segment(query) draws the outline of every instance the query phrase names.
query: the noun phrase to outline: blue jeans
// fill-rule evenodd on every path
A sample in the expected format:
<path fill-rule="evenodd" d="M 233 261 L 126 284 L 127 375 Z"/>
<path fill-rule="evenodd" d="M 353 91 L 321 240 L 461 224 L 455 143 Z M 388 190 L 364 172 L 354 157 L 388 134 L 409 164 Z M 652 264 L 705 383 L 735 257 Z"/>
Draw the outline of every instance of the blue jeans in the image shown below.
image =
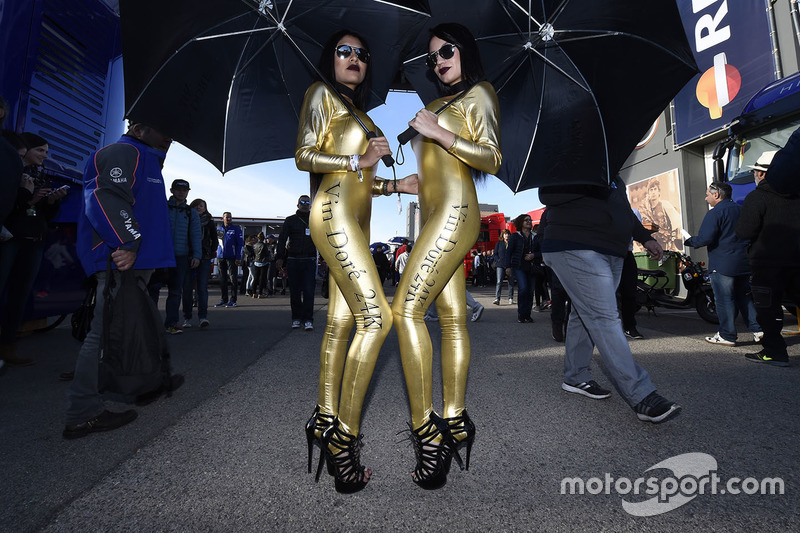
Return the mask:
<path fill-rule="evenodd" d="M 522 319 L 531 318 L 531 314 L 534 296 L 534 278 L 532 274 L 521 269 L 512 269 L 513 275 L 518 285 L 518 319 Z"/>
<path fill-rule="evenodd" d="M 737 333 L 735 325 L 735 318 L 738 310 L 741 313 L 748 328 L 751 332 L 760 332 L 761 328 L 758 324 L 756 318 L 756 311 L 753 300 L 749 294 L 750 285 L 749 280 L 749 275 L 727 276 L 712 270 L 710 277 L 719 323 L 719 334 L 723 339 L 733 342 L 737 340 Z"/>
<path fill-rule="evenodd" d="M 168 294 L 166 302 L 166 310 L 165 327 L 175 326 L 178 325 L 181 300 L 183 300 L 184 314 L 188 308 L 189 314 L 188 318 L 191 318 L 192 298 L 191 290 L 184 291 L 185 286 L 191 277 L 190 260 L 189 256 L 175 256 L 176 267 L 170 268 L 168 278 Z"/>
<path fill-rule="evenodd" d="M 571 250 L 544 254 L 544 262 L 555 272 L 571 300 L 572 309 L 567 326 L 564 382 L 573 385 L 592 380 L 590 365 L 595 345 L 598 350 L 613 383 L 624 400 L 633 407 L 655 390 L 648 373 L 633 360 L 631 351 L 623 331 L 616 304 L 616 291 L 620 278 L 623 265 L 623 258 L 603 254 L 589 250 Z"/>
<path fill-rule="evenodd" d="M 500 301 L 501 297 L 501 292 L 503 279 L 505 276 L 505 268 L 497 267 L 496 270 L 496 276 L 497 280 L 496 287 L 495 299 Z M 508 277 L 508 298 L 513 300 L 514 290 L 514 284 L 515 286 L 514 275 Z"/>
<path fill-rule="evenodd" d="M 313 321 L 314 292 L 316 284 L 316 258 L 297 258 L 289 257 L 287 260 L 287 269 L 290 294 L 290 299 L 292 316 L 292 320 L 309 321 Z"/>

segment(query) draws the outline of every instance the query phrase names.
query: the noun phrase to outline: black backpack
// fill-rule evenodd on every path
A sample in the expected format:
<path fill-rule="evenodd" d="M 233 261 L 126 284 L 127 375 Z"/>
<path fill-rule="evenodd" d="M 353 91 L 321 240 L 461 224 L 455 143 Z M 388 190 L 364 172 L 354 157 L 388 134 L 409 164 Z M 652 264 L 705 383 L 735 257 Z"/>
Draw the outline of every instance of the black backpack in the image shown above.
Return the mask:
<path fill-rule="evenodd" d="M 105 301 L 103 321 L 102 352 L 99 367 L 99 391 L 128 397 L 142 395 L 161 388 L 168 388 L 171 382 L 170 360 L 164 330 L 159 312 L 149 295 L 142 279 L 136 276 L 133 270 L 127 270 L 120 273 L 120 285 L 115 296 L 110 295 L 113 282 L 110 258 L 104 292 Z"/>

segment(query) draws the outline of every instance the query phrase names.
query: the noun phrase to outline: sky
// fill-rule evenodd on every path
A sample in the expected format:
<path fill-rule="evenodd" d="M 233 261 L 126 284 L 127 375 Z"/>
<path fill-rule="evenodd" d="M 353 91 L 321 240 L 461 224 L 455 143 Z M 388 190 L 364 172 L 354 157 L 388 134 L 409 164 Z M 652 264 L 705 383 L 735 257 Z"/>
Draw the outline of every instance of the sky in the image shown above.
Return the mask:
<path fill-rule="evenodd" d="M 309 192 L 308 174 L 297 170 L 293 158 L 248 166 L 230 171 L 223 176 L 212 164 L 178 143 L 174 143 L 169 151 L 163 171 L 167 188 L 173 179 L 182 178 L 190 182 L 191 188 L 189 199 L 201 198 L 205 200 L 212 215 L 219 216 L 225 211 L 230 211 L 234 217 L 259 218 L 282 218 L 295 213 L 298 197 Z M 368 114 L 389 140 L 395 159 L 398 159 L 396 136 L 408 128 L 408 122 L 423 105 L 416 93 L 390 92 L 386 104 L 372 110 Z M 500 211 L 510 218 L 541 207 L 536 189 L 515 194 L 495 176 L 490 176 L 484 184 L 479 184 L 477 190 L 480 204 L 497 204 Z M 416 200 L 415 196 L 403 195 L 403 212 L 398 214 L 397 197 L 378 197 L 373 199 L 371 241 L 385 241 L 394 236 L 406 236 L 406 215 L 408 202 Z M 416 172 L 416 161 L 410 146 L 406 145 L 403 150 L 405 160 L 402 166 L 395 164 L 398 179 Z M 392 171 L 379 162 L 378 176 L 392 179 Z"/>

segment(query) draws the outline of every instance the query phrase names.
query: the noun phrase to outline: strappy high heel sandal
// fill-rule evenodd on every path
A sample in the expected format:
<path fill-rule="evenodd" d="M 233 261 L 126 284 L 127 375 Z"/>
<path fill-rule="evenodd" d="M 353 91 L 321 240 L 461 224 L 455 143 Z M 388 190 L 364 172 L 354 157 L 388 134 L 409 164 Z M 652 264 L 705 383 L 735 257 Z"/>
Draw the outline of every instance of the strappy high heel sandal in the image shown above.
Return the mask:
<path fill-rule="evenodd" d="M 437 489 L 445 485 L 453 456 L 453 442 L 445 421 L 435 413 L 431 413 L 428 421 L 417 429 L 413 429 L 410 424 L 411 436 L 417 461 L 413 477 L 414 482 L 424 489 L 429 490 Z M 441 437 L 440 442 L 435 442 L 436 437 Z"/>
<path fill-rule="evenodd" d="M 305 429 L 308 447 L 308 473 L 312 473 L 312 463 L 313 447 L 315 443 L 322 449 L 321 436 L 324 431 L 334 423 L 335 415 L 328 415 L 320 412 L 320 408 L 317 404 L 311 417 L 306 424 Z M 324 455 L 324 451 L 320 452 Z"/>
<path fill-rule="evenodd" d="M 457 461 L 463 470 L 465 468 L 460 461 L 460 457 L 457 455 L 457 451 L 461 446 L 466 446 L 466 453 L 465 470 L 469 469 L 470 458 L 472 445 L 475 437 L 476 429 L 474 425 L 465 408 L 459 416 L 444 419 L 448 426 L 450 434 L 453 438 Z"/>
<path fill-rule="evenodd" d="M 360 464 L 360 443 L 363 435 L 357 436 L 343 432 L 340 426 L 337 418 L 332 425 L 325 430 L 322 437 L 322 447 L 324 452 L 321 456 L 316 475 L 317 482 L 322 472 L 323 463 L 328 462 L 328 470 L 334 477 L 336 491 L 342 493 L 352 493 L 362 490 L 367 484 L 368 480 L 365 467 Z"/>

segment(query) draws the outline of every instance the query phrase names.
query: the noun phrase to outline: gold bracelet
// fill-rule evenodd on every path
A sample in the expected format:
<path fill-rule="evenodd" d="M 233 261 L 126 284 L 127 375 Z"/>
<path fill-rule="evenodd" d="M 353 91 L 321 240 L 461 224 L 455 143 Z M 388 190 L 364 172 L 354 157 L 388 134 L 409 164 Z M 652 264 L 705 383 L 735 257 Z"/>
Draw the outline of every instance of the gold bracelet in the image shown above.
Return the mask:
<path fill-rule="evenodd" d="M 380 178 L 376 177 L 373 182 L 372 191 L 372 195 L 385 195 L 386 184 L 385 186 L 387 180 Z"/>

